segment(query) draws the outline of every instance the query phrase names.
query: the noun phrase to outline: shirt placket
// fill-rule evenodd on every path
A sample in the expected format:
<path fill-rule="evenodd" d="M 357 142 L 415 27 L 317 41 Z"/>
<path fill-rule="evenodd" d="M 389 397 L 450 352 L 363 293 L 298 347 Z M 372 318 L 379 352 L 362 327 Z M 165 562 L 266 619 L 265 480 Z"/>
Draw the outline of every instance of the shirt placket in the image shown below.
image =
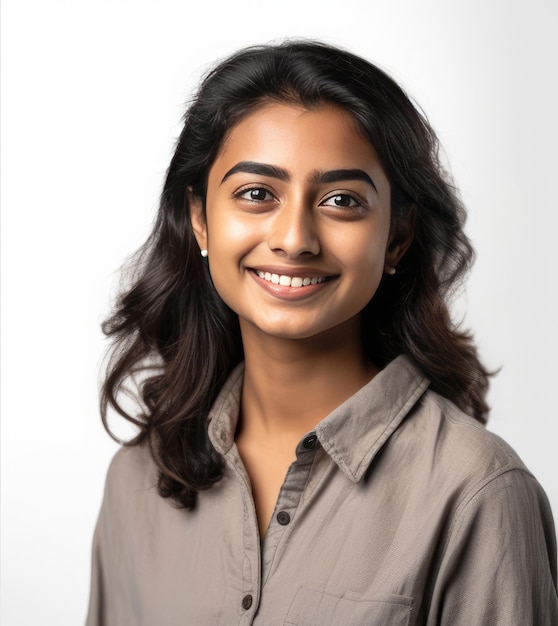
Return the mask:
<path fill-rule="evenodd" d="M 242 531 L 243 535 L 242 572 L 242 591 L 238 599 L 239 625 L 247 626 L 253 623 L 259 605 L 261 586 L 261 562 L 258 523 L 249 478 L 234 445 L 225 458 L 239 479 L 243 504 L 243 524 Z"/>
<path fill-rule="evenodd" d="M 276 504 L 262 546 L 262 588 L 271 574 L 275 563 L 281 558 L 281 548 L 289 535 L 296 531 L 296 517 L 299 505 L 313 464 L 316 451 L 319 444 L 316 433 L 312 432 L 302 438 L 296 449 L 296 460 L 290 465 L 280 490 Z"/>
<path fill-rule="evenodd" d="M 244 508 L 243 541 L 244 546 L 242 571 L 243 581 L 243 593 L 239 599 L 241 613 L 239 623 L 244 626 L 253 624 L 256 618 L 264 585 L 272 570 L 273 564 L 279 560 L 283 541 L 296 525 L 296 512 L 305 488 L 319 443 L 315 433 L 311 432 L 302 439 L 296 449 L 296 459 L 289 468 L 279 493 L 274 512 L 261 547 L 257 517 L 248 476 L 238 454 L 233 450 L 229 459 L 242 485 Z"/>

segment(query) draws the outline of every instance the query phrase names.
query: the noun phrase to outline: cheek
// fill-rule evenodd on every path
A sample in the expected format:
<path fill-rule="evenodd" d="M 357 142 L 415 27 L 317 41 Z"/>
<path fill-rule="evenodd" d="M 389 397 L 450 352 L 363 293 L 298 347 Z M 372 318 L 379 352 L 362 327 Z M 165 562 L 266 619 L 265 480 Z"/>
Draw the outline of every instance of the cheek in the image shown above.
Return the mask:
<path fill-rule="evenodd" d="M 381 276 L 383 272 L 388 235 L 386 229 L 381 229 L 381 231 L 365 232 L 357 232 L 350 236 L 344 238 L 342 249 L 343 251 L 343 261 L 346 267 L 350 267 L 353 272 L 361 273 L 363 278 Z"/>
<path fill-rule="evenodd" d="M 235 277 L 228 266 L 224 265 L 222 261 L 217 254 L 210 255 L 209 266 L 210 276 L 216 291 L 225 304 L 236 312 L 237 307 L 235 299 L 235 295 L 238 291 L 238 282 L 235 281 Z"/>
<path fill-rule="evenodd" d="M 235 213 L 224 211 L 216 211 L 208 218 L 208 241 L 210 252 L 214 257 L 227 258 L 240 257 L 255 246 L 260 237 L 260 228 L 256 220 L 233 214 Z"/>
<path fill-rule="evenodd" d="M 208 232 L 209 270 L 214 285 L 219 295 L 228 306 L 235 309 L 234 302 L 238 293 L 243 271 L 243 258 L 254 248 L 258 240 L 258 232 L 254 226 L 226 211 L 213 211 L 209 210 L 207 223 Z"/>
<path fill-rule="evenodd" d="M 345 247 L 346 270 L 350 271 L 351 280 L 347 285 L 346 297 L 347 303 L 351 302 L 351 306 L 360 309 L 364 308 L 374 296 L 382 279 L 384 270 L 386 245 L 388 236 L 386 232 L 382 229 L 381 233 L 375 232 L 367 237 L 356 236 L 351 239 L 351 246 Z"/>

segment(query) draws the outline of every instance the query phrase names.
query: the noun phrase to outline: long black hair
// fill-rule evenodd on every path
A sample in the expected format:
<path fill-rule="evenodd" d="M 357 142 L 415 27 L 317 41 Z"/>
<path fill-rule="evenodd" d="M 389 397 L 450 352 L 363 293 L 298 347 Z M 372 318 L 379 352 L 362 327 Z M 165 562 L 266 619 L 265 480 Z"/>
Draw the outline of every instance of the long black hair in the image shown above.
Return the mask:
<path fill-rule="evenodd" d="M 412 357 L 432 381 L 432 388 L 481 421 L 486 421 L 488 373 L 479 360 L 471 336 L 455 327 L 450 317 L 447 300 L 473 260 L 473 250 L 463 230 L 465 211 L 438 158 L 438 141 L 429 124 L 398 85 L 380 69 L 354 54 L 321 43 L 304 41 L 254 47 L 239 51 L 209 72 L 187 110 L 182 131 L 166 176 L 155 226 L 137 258 L 133 284 L 120 295 L 114 314 L 103 325 L 104 332 L 114 340 L 112 357 L 102 391 L 102 416 L 108 430 L 107 412 L 110 405 L 140 428 L 138 434 L 128 445 L 146 442 L 159 469 L 159 492 L 184 507 L 194 508 L 197 492 L 208 488 L 222 477 L 223 461 L 207 439 L 207 415 L 217 394 L 233 367 L 243 358 L 238 319 L 216 293 L 192 232 L 187 189 L 205 206 L 208 173 L 228 133 L 243 117 L 268 102 L 292 103 L 312 110 L 329 103 L 347 110 L 375 149 L 391 184 L 393 221 L 412 211 L 416 213 L 415 236 L 395 275 L 383 280 L 362 315 L 363 345 L 380 368 L 402 352 Z M 126 381 L 142 368 L 146 370 L 139 391 L 141 411 L 134 415 L 125 411 L 119 398 Z"/>

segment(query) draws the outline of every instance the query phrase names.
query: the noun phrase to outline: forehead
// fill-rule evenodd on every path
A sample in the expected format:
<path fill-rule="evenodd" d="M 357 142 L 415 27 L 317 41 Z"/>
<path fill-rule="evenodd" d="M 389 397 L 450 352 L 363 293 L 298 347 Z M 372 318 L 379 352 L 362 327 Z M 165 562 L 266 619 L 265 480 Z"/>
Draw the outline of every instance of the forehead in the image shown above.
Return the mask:
<path fill-rule="evenodd" d="M 308 109 L 297 105 L 278 103 L 267 103 L 250 113 L 231 129 L 210 171 L 210 178 L 227 170 L 236 163 L 242 161 L 253 161 L 271 164 L 284 168 L 296 175 L 311 171 L 346 168 L 357 168 L 384 172 L 372 144 L 359 129 L 353 117 L 342 108 L 331 105 L 324 105 L 318 108 Z"/>

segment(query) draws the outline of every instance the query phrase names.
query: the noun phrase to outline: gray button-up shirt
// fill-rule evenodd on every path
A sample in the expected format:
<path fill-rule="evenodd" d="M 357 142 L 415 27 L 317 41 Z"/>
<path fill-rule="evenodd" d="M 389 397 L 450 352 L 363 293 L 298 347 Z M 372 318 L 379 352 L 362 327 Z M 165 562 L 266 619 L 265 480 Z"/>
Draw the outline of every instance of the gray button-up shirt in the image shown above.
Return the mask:
<path fill-rule="evenodd" d="M 156 493 L 156 469 L 144 447 L 125 448 L 118 452 L 109 470 L 104 499 L 94 539 L 92 581 L 88 626 L 204 626 L 241 624 L 314 626 L 347 625 L 549 626 L 558 624 L 558 603 L 556 591 L 556 540 L 550 508 L 543 490 L 510 447 L 448 401 L 428 389 L 428 381 L 406 357 L 399 357 L 307 434 L 296 448 L 296 458 L 286 474 L 265 539 L 261 543 L 249 479 L 233 442 L 243 374 L 242 365 L 233 372 L 211 411 L 209 429 L 211 441 L 227 462 L 223 480 L 201 495 L 194 512 L 179 509 Z"/>

